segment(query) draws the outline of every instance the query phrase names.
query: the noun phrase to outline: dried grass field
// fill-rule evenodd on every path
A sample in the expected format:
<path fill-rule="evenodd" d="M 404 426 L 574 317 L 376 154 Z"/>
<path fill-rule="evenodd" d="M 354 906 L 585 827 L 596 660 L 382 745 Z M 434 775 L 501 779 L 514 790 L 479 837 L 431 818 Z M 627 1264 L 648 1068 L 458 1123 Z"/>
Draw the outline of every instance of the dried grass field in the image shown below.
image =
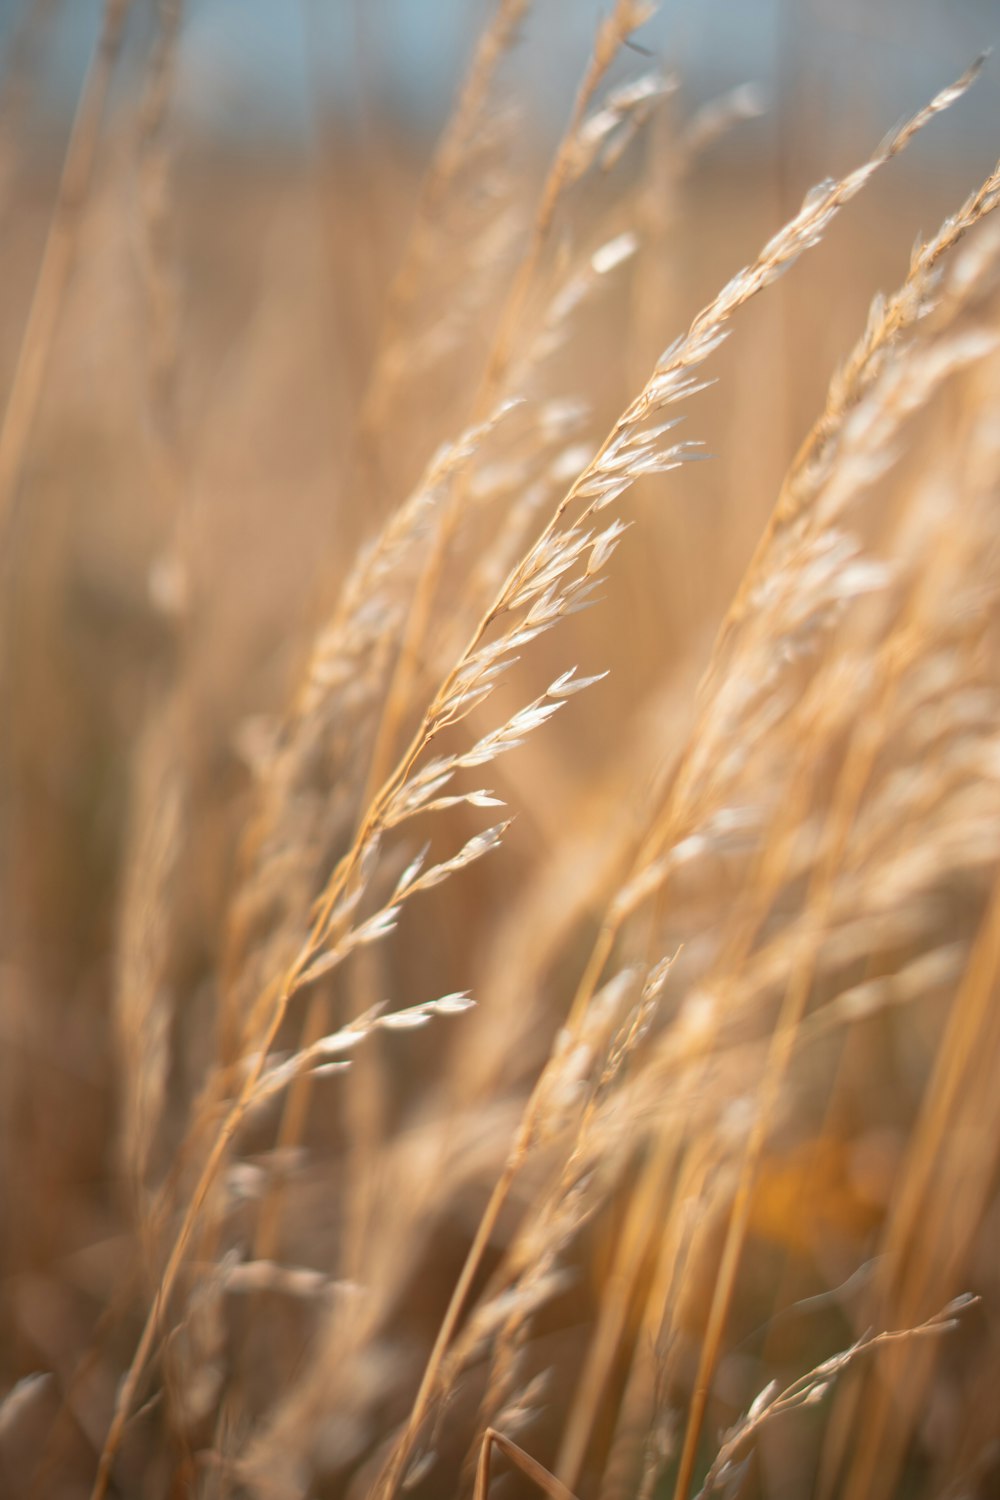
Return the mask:
<path fill-rule="evenodd" d="M 769 122 L 753 89 L 698 96 L 647 43 L 640 0 L 609 0 L 560 135 L 547 146 L 517 90 L 546 0 L 497 0 L 435 146 L 377 113 L 350 129 L 315 91 L 308 150 L 241 148 L 186 130 L 176 108 L 188 15 L 180 0 L 110 0 L 73 119 L 42 130 L 35 80 L 67 14 L 54 0 L 26 0 L 8 31 L 0 91 L 0 700 L 0 1496 L 145 1500 L 520 1500 L 996 1500 L 1000 1482 L 1000 234 L 996 153 L 931 147 L 986 84 L 978 63 L 897 121 L 871 106 L 839 133 Z"/>

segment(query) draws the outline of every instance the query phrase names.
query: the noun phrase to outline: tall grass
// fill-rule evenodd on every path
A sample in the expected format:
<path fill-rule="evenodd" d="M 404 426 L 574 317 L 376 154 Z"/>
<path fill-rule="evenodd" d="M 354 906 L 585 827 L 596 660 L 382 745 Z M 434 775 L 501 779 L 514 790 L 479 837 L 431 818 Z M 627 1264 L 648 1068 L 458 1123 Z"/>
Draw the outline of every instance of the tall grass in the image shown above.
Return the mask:
<path fill-rule="evenodd" d="M 147 60 L 103 189 L 95 184 L 100 126 L 129 8 L 112 0 L 76 117 L 9 383 L 0 455 L 5 601 L 3 1193 L 0 1486 L 13 1495 L 396 1496 L 476 1495 L 986 1497 L 997 1483 L 998 1286 L 1000 703 L 997 680 L 998 326 L 1000 165 L 913 252 L 897 291 L 877 297 L 780 482 L 762 437 L 739 472 L 724 452 L 776 402 L 793 405 L 749 311 L 939 114 L 962 100 L 980 63 L 891 131 L 859 167 L 821 182 L 692 316 L 681 287 L 683 237 L 718 258 L 747 196 L 700 187 L 706 156 L 760 109 L 746 88 L 691 112 L 675 77 L 641 54 L 646 5 L 617 0 L 600 26 L 564 132 L 540 174 L 510 99 L 512 49 L 532 32 L 528 0 L 500 0 L 412 208 L 412 226 L 360 360 L 345 331 L 358 312 L 349 257 L 366 232 L 355 181 L 320 153 L 307 182 L 327 203 L 299 301 L 295 238 L 276 238 L 277 291 L 253 319 L 226 256 L 199 298 L 185 290 L 185 256 L 210 262 L 171 113 L 184 12 L 166 0 L 138 19 Z M 113 390 L 94 403 L 103 437 L 87 439 L 86 373 L 73 365 L 89 273 L 127 288 Z M 288 185 L 260 171 L 236 232 L 274 211 Z M 317 505 L 294 507 L 298 483 L 316 483 Z M 328 377 L 313 405 L 305 368 Z M 812 284 L 814 323 L 832 291 Z M 332 390 L 346 418 L 330 439 Z"/>

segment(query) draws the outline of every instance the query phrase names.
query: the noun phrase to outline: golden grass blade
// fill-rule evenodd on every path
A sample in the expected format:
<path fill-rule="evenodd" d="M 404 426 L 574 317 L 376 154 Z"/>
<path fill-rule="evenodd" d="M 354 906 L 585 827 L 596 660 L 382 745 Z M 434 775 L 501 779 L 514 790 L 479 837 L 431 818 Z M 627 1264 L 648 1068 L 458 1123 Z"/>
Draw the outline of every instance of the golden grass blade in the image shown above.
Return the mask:
<path fill-rule="evenodd" d="M 67 147 L 53 215 L 0 431 L 0 537 L 6 534 L 48 368 L 59 313 L 72 271 L 79 226 L 89 192 L 101 125 L 131 0 L 105 0 L 101 33 L 83 85 Z"/>
<path fill-rule="evenodd" d="M 483 128 L 484 114 L 499 65 L 514 43 L 530 7 L 531 0 L 498 0 L 492 20 L 483 32 L 454 109 L 423 182 L 407 247 L 386 297 L 385 321 L 379 340 L 379 349 L 358 422 L 363 465 L 371 462 L 371 449 L 392 402 L 397 375 L 395 356 L 405 312 L 417 296 L 426 259 L 434 247 L 436 222 L 476 134 Z"/>
<path fill-rule="evenodd" d="M 705 1336 L 675 1489 L 675 1500 L 684 1500 L 690 1489 L 704 1414 L 749 1222 L 751 1194 L 782 1081 L 789 1066 L 815 973 L 815 958 L 806 950 L 790 975 L 758 1099 L 758 1105 L 741 1166 L 740 1177 Z M 815 869 L 806 905 L 814 911 L 817 931 L 824 927 L 833 893 L 833 881 L 883 741 L 883 732 L 898 685 L 898 675 L 908 658 L 907 644 L 917 628 L 923 598 L 919 590 L 886 645 L 878 676 L 874 702 L 868 703 L 850 743 L 832 797 L 829 817 L 830 835 L 823 861 Z M 923 353 L 924 371 L 917 353 L 905 367 L 905 379 L 913 383 L 913 400 L 924 403 L 930 395 L 924 374 L 929 372 L 932 383 L 945 377 L 955 367 L 932 344 Z M 898 416 L 909 415 L 913 408 L 905 393 L 893 392 Z M 874 406 L 889 405 L 890 393 L 882 396 L 876 386 L 870 397 Z M 955 281 L 965 290 L 965 268 L 958 266 Z M 934 576 L 929 572 L 921 579 L 921 589 L 930 588 Z M 982 276 L 979 255 L 972 263 Z M 988 342 L 980 352 L 991 352 Z M 992 264 L 987 256 L 987 274 Z"/>
<path fill-rule="evenodd" d="M 600 504 L 607 487 L 619 485 L 617 468 L 601 469 L 618 453 L 649 415 L 660 406 L 688 394 L 694 379 L 687 373 L 711 353 L 725 333 L 729 316 L 768 284 L 807 247 L 812 244 L 841 205 L 855 195 L 877 169 L 898 154 L 930 118 L 951 103 L 972 83 L 980 67 L 976 65 L 890 136 L 868 163 L 838 182 L 825 185 L 808 196 L 799 214 L 764 246 L 756 261 L 732 278 L 720 295 L 695 318 L 687 335 L 670 348 L 657 365 L 643 393 L 623 412 L 598 453 L 568 491 L 526 562 L 513 572 L 504 592 L 519 584 L 558 526 L 574 499 L 597 491 L 591 507 Z M 520 1131 L 487 1206 L 441 1326 L 406 1429 L 377 1494 L 390 1497 L 430 1403 L 441 1364 L 502 1207 L 533 1141 L 546 1075 L 529 1100 Z M 614 909 L 605 921 L 580 982 L 568 1022 L 571 1029 L 580 1024 L 628 911 L 627 907 Z M 473 637 L 470 655 L 499 609 L 493 605 Z M 408 755 L 415 753 L 419 732 Z"/>
<path fill-rule="evenodd" d="M 580 131 L 594 96 L 625 39 L 647 18 L 647 11 L 630 0 L 617 0 L 614 10 L 599 29 L 590 61 L 574 102 L 571 117 L 547 175 L 532 225 L 530 240 L 503 305 L 483 376 L 470 407 L 473 427 L 489 422 L 500 398 L 515 349 L 515 342 L 562 195 L 578 163 Z M 468 499 L 468 463 L 459 470 L 436 520 L 431 542 L 415 581 L 400 634 L 399 650 L 380 712 L 359 807 L 370 808 L 389 774 L 404 719 L 410 711 L 432 612 L 436 603 L 448 547 Z M 304 1075 L 289 1093 L 280 1130 L 282 1146 L 290 1149 L 302 1136 L 311 1089 L 310 1079 Z M 311 1047 L 329 1026 L 327 995 L 318 990 L 310 1000 L 301 1035 L 301 1047 Z M 467 112 L 471 116 L 481 105 L 483 89 L 499 55 L 500 40 L 490 30 L 483 39 L 484 59 L 490 64 L 480 77 L 475 63 L 468 87 L 474 91 Z M 256 1253 L 267 1258 L 274 1254 L 278 1209 L 273 1201 L 264 1206 Z M 496 19 L 503 33 L 503 46 L 509 45 L 510 28 L 521 16 L 506 16 L 502 9 Z M 451 170 L 444 176 L 432 170 L 427 190 L 443 191 Z M 462 122 L 463 137 L 469 122 Z"/>

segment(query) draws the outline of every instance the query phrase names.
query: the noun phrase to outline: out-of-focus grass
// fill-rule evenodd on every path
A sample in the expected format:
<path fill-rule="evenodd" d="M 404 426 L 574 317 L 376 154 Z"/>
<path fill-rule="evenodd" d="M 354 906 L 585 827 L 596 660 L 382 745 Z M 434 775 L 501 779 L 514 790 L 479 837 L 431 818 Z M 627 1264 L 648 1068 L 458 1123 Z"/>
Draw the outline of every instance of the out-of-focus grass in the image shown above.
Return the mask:
<path fill-rule="evenodd" d="M 479 79 L 436 179 L 410 145 L 379 149 L 380 173 L 326 122 L 312 161 L 232 159 L 180 136 L 170 116 L 171 44 L 125 75 L 73 233 L 73 262 L 4 533 L 2 810 L 0 1488 L 11 1495 L 85 1493 L 99 1466 L 120 1495 L 469 1494 L 484 1428 L 493 1424 L 583 1495 L 664 1495 L 689 1466 L 731 1495 L 988 1496 L 995 1481 L 996 1275 L 996 658 L 994 250 L 979 230 L 955 272 L 917 280 L 840 394 L 829 375 L 861 334 L 873 290 L 902 283 L 914 229 L 955 208 L 989 163 L 957 164 L 948 181 L 889 169 L 800 268 L 742 311 L 687 419 L 714 459 L 638 479 L 598 607 L 508 651 L 518 658 L 488 701 L 433 719 L 441 688 L 531 604 L 490 604 L 668 344 L 797 207 L 800 192 L 735 106 L 729 132 L 700 151 L 685 133 L 695 106 L 659 84 L 641 110 L 597 75 L 582 115 L 636 136 L 606 172 L 589 161 L 586 125 L 554 178 L 509 114 L 508 37 L 494 34 L 496 76 Z M 7 174 L 0 369 L 11 390 L 57 187 L 54 162 L 22 141 Z M 785 1386 L 874 1329 L 916 1328 L 962 1291 L 982 1296 L 957 1321 L 816 1376 L 807 1398 L 721 1438 L 772 1379 Z M 405 871 L 429 839 L 424 873 L 501 819 L 517 814 L 496 851 L 410 898 Z M 391 802 L 433 753 L 452 776 L 438 796 L 492 795 L 412 815 Z M 745 579 L 797 446 L 826 403 L 827 424 Z M 539 694 L 543 710 L 511 755 L 469 751 Z M 543 723 L 570 664 L 607 676 Z M 396 888 L 404 893 L 396 931 L 351 947 Z M 620 69 L 630 7 L 622 0 L 596 53 Z M 599 248 L 634 230 L 637 249 L 606 272 Z"/>

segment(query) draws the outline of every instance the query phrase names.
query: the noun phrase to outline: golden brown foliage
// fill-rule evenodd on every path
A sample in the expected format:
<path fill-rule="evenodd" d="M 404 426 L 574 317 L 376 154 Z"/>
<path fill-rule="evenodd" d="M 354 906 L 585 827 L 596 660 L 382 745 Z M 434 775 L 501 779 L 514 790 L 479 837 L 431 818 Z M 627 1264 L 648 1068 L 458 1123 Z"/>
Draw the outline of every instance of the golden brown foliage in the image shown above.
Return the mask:
<path fill-rule="evenodd" d="M 9 151 L 0 188 L 20 211 L 10 275 L 35 290 L 2 324 L 7 394 L 0 457 L 3 551 L 3 864 L 0 1488 L 4 1494 L 253 1497 L 659 1496 L 988 1497 L 998 1480 L 1000 1358 L 1000 1005 L 1000 428 L 999 167 L 915 247 L 896 293 L 876 297 L 851 349 L 822 323 L 892 261 L 893 159 L 975 83 L 979 63 L 788 215 L 712 155 L 759 110 L 747 89 L 689 110 L 676 78 L 641 53 L 645 5 L 617 0 L 600 26 L 565 129 L 540 173 L 511 101 L 514 45 L 532 30 L 528 0 L 500 0 L 420 189 L 405 155 L 384 163 L 377 190 L 415 207 L 393 278 L 380 276 L 355 166 L 330 156 L 324 131 L 308 171 L 195 154 L 171 116 L 185 16 L 176 0 L 145 11 L 141 80 L 101 136 L 129 6 L 111 0 L 60 170 L 23 181 Z M 872 206 L 810 293 L 810 316 L 775 357 L 771 289 L 879 173 Z M 688 410 L 720 459 L 676 431 Z M 39 234 L 38 181 L 55 196 L 51 228 Z"/>

